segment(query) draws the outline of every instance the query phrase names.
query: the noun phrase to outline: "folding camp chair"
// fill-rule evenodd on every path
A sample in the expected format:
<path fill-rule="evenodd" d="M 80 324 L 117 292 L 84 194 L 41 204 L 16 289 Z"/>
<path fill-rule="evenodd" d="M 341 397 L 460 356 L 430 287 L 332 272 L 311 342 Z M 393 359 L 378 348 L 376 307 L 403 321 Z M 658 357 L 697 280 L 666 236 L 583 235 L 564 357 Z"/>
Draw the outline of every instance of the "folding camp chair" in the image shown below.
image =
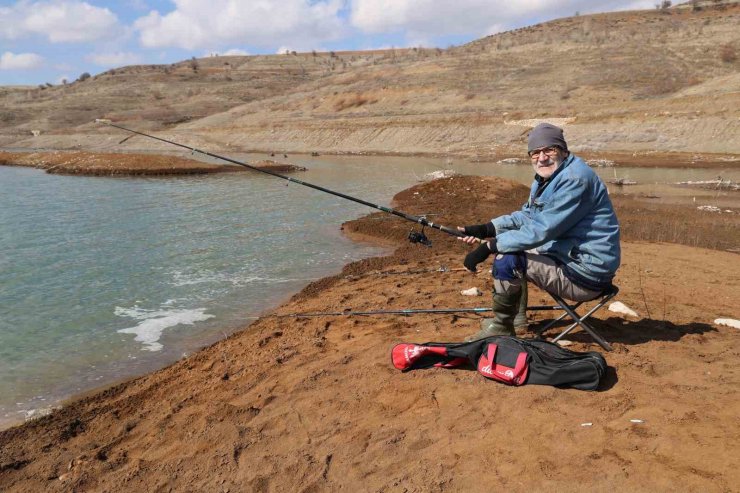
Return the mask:
<path fill-rule="evenodd" d="M 612 285 L 596 297 L 591 300 L 582 301 L 572 305 L 568 304 L 563 298 L 551 292 L 547 292 L 555 301 L 558 305 L 550 306 L 546 305 L 536 306 L 528 306 L 527 310 L 537 311 L 552 310 L 562 310 L 565 312 L 556 319 L 550 322 L 543 327 L 537 330 L 537 338 L 542 338 L 542 334 L 567 316 L 570 316 L 575 321 L 551 341 L 556 342 L 569 333 L 578 325 L 587 332 L 601 347 L 608 351 L 612 351 L 612 348 L 606 340 L 596 332 L 594 328 L 586 322 L 589 317 L 601 308 L 610 300 L 618 294 L 619 290 L 617 286 Z M 584 302 L 598 300 L 597 304 L 581 317 L 576 311 Z"/>

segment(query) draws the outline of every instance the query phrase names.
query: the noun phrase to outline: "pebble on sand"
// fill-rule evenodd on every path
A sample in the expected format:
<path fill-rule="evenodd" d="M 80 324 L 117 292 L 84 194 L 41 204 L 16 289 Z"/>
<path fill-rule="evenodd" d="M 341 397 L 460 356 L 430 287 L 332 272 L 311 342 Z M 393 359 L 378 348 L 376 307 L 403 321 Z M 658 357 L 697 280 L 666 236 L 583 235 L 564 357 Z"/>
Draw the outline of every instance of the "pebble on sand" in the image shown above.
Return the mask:
<path fill-rule="evenodd" d="M 714 324 L 721 325 L 723 325 L 731 327 L 738 329 L 740 329 L 740 320 L 733 319 L 727 318 L 719 318 L 714 320 Z"/>
<path fill-rule="evenodd" d="M 638 313 L 631 309 L 621 302 L 614 302 L 609 305 L 608 309 L 609 311 L 617 313 L 634 317 L 638 317 Z"/>
<path fill-rule="evenodd" d="M 482 296 L 482 292 L 479 288 L 475 287 L 466 290 L 462 290 L 460 293 L 465 296 Z"/>

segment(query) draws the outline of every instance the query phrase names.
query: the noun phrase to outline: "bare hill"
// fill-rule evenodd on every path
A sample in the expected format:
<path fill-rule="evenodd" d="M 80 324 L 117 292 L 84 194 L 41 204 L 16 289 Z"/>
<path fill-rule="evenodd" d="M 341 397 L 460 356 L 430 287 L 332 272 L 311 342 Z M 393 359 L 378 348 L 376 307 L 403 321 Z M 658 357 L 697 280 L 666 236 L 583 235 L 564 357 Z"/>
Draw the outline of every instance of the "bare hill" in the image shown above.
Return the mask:
<path fill-rule="evenodd" d="M 698 11 L 686 5 L 666 10 L 637 11 L 571 17 L 487 37 L 460 47 L 347 53 L 310 53 L 249 57 L 215 57 L 166 66 L 128 67 L 62 87 L 28 90 L 6 90 L 0 97 L 6 111 L 0 123 L 0 146 L 110 149 L 153 149 L 162 145 L 140 139 L 120 145 L 123 135 L 111 129 L 100 129 L 89 123 L 94 117 L 106 117 L 141 129 L 162 130 L 174 138 L 213 149 L 386 153 L 444 153 L 484 159 L 519 151 L 527 128 L 542 118 L 566 125 L 570 141 L 578 151 L 673 151 L 709 153 L 740 153 L 740 34 L 740 5 L 736 2 L 699 2 L 704 6 Z M 39 137 L 31 137 L 31 130 L 41 130 Z"/>

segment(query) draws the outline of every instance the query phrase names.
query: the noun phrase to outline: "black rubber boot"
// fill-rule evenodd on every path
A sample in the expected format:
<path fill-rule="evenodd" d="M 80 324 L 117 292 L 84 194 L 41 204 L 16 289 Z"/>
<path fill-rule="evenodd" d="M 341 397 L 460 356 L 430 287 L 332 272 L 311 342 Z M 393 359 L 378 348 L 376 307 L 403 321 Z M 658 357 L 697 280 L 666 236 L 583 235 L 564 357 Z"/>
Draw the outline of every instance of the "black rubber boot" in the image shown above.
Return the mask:
<path fill-rule="evenodd" d="M 493 298 L 493 302 L 494 318 L 481 319 L 481 330 L 465 339 L 465 343 L 491 336 L 499 335 L 510 336 L 515 336 L 514 324 L 514 320 L 518 310 L 518 305 L 519 301 L 522 296 L 522 290 L 515 293 L 494 293 Z"/>

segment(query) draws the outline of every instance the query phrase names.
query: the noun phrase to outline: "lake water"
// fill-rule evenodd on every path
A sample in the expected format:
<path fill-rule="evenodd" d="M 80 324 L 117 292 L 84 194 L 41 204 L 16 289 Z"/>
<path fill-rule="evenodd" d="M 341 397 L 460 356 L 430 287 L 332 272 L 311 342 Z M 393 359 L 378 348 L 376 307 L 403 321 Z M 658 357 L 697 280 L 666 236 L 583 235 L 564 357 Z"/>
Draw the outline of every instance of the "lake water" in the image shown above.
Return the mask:
<path fill-rule="evenodd" d="M 17 421 L 79 392 L 163 366 L 248 324 L 253 317 L 277 305 L 310 281 L 339 271 L 344 264 L 357 259 L 383 253 L 379 248 L 349 241 L 338 231 L 342 222 L 370 213 L 373 209 L 269 176 L 252 173 L 162 178 L 114 178 L 54 176 L 32 168 L 0 167 L 0 427 Z M 466 174 L 499 175 L 530 184 L 532 173 L 528 166 L 444 162 L 441 158 L 325 157 L 290 159 L 310 169 L 295 178 L 387 206 L 395 193 L 413 184 L 426 172 L 451 168 Z M 637 180 L 650 193 L 660 193 L 667 200 L 689 201 L 699 193 L 701 203 L 713 204 L 731 199 L 716 192 L 697 192 L 666 186 L 667 182 L 716 178 L 718 170 L 619 169 L 619 176 Z M 740 172 L 723 170 L 722 177 L 738 181 Z M 605 178 L 612 178 L 613 169 L 598 169 Z M 231 156 L 249 160 L 255 156 Z"/>

